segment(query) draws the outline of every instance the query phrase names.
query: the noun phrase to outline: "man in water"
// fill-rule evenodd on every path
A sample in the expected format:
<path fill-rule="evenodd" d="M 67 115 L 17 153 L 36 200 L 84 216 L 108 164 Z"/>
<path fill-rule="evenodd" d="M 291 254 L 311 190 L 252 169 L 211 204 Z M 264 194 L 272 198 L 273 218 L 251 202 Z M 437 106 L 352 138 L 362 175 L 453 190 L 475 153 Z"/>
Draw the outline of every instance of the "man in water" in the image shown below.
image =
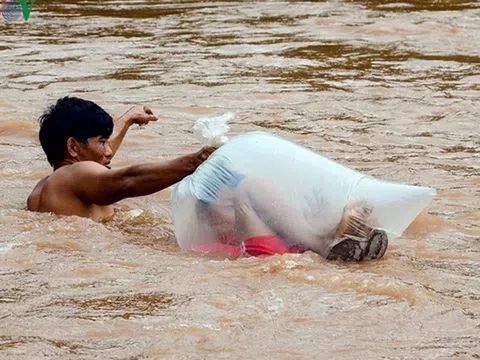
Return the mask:
<path fill-rule="evenodd" d="M 114 213 L 113 204 L 125 198 L 148 195 L 169 187 L 195 171 L 198 166 L 206 160 L 215 149 L 211 147 L 206 147 L 195 153 L 189 154 L 165 161 L 135 165 L 113 170 L 109 166 L 129 128 L 132 124 L 144 125 L 158 119 L 149 107 L 131 109 L 113 123 L 111 116 L 94 102 L 72 97 L 65 97 L 60 99 L 40 117 L 40 142 L 50 164 L 53 168 L 53 173 L 40 181 L 29 196 L 27 201 L 29 210 L 39 212 L 51 212 L 61 215 L 74 215 L 91 218 L 96 221 L 111 217 Z"/>

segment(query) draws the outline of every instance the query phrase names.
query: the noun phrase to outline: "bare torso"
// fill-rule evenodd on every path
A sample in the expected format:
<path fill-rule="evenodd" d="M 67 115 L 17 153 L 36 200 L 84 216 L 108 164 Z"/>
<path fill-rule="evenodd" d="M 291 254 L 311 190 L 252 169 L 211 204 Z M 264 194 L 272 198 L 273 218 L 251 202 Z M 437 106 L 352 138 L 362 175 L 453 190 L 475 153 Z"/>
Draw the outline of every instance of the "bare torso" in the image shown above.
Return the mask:
<path fill-rule="evenodd" d="M 27 202 L 29 210 L 39 212 L 50 212 L 62 215 L 74 215 L 91 218 L 96 221 L 99 221 L 113 216 L 114 212 L 113 205 L 102 206 L 85 202 L 74 194 L 70 185 L 69 167 L 73 165 L 67 165 L 57 170 L 51 175 L 41 180 L 35 187 L 29 197 Z"/>

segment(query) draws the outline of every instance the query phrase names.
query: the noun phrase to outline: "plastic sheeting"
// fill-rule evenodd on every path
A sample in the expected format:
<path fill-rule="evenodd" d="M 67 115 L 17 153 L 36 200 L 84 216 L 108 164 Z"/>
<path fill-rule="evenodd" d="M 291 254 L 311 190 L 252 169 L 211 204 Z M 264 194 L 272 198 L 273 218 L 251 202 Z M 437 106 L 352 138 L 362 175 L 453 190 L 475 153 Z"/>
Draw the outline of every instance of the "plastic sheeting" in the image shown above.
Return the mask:
<path fill-rule="evenodd" d="M 226 135 L 230 129 L 227 123 L 235 118 L 235 113 L 229 112 L 220 116 L 210 117 L 202 117 L 197 120 L 195 124 L 193 129 L 194 133 L 199 140 L 206 145 L 209 145 L 215 147 L 219 147 L 223 145 L 228 141 L 228 137 Z"/>
<path fill-rule="evenodd" d="M 197 250 L 204 244 L 212 243 L 242 245 L 246 238 L 263 234 L 265 228 L 283 240 L 290 246 L 295 246 L 300 249 L 311 249 L 326 257 L 332 247 L 345 237 L 345 228 L 349 228 L 350 235 L 359 239 L 368 235 L 366 229 L 381 229 L 387 233 L 390 240 L 400 235 L 423 209 L 427 206 L 435 194 L 435 189 L 382 181 L 342 165 L 291 141 L 268 133 L 254 132 L 235 136 L 219 149 L 191 175 L 182 180 L 175 188 L 172 196 L 173 216 L 177 241 L 182 248 Z M 349 213 L 354 215 L 346 220 Z"/>

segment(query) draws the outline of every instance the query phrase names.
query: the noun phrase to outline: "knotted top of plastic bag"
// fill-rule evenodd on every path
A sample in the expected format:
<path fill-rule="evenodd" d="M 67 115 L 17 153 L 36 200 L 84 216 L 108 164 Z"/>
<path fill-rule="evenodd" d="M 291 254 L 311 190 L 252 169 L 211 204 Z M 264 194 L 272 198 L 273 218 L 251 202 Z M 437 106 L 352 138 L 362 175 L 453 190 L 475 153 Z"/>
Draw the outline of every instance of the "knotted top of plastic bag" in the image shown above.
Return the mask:
<path fill-rule="evenodd" d="M 200 117 L 196 122 L 193 128 L 195 136 L 203 143 L 217 148 L 221 146 L 227 142 L 229 138 L 225 135 L 229 132 L 230 128 L 227 123 L 235 118 L 235 114 L 232 112 L 228 112 L 222 115 L 210 117 Z"/>

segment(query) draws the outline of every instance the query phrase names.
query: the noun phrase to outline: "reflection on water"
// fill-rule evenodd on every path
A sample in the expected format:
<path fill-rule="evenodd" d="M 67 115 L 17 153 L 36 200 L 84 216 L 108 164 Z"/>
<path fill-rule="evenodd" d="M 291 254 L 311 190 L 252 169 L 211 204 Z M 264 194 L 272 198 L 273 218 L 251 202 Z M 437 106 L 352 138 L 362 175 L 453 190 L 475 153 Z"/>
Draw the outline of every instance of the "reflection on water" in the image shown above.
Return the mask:
<path fill-rule="evenodd" d="M 480 356 L 480 270 L 479 163 L 480 145 L 478 137 L 480 74 L 480 2 L 456 0 L 424 1 L 223 1 L 52 1 L 36 3 L 29 22 L 0 23 L 2 72 L 0 80 L 0 183 L 2 187 L 0 206 L 0 358 L 21 359 L 38 357 L 95 359 L 197 358 L 255 358 L 302 359 L 323 357 L 352 359 L 391 358 L 476 358 Z M 198 116 L 235 110 L 234 133 L 261 129 L 286 136 L 359 170 L 386 180 L 436 187 L 439 193 L 433 203 L 390 248 L 383 260 L 362 264 L 328 263 L 312 253 L 233 261 L 186 253 L 176 246 L 171 222 L 168 190 L 148 197 L 122 201 L 113 219 L 101 225 L 85 219 L 26 212 L 25 200 L 36 181 L 51 172 L 37 140 L 36 119 L 47 105 L 67 93 L 96 101 L 116 117 L 133 104 L 151 103 L 162 120 L 145 128 L 132 128 L 115 160 L 116 167 L 169 157 L 198 148 L 190 128 Z"/>

